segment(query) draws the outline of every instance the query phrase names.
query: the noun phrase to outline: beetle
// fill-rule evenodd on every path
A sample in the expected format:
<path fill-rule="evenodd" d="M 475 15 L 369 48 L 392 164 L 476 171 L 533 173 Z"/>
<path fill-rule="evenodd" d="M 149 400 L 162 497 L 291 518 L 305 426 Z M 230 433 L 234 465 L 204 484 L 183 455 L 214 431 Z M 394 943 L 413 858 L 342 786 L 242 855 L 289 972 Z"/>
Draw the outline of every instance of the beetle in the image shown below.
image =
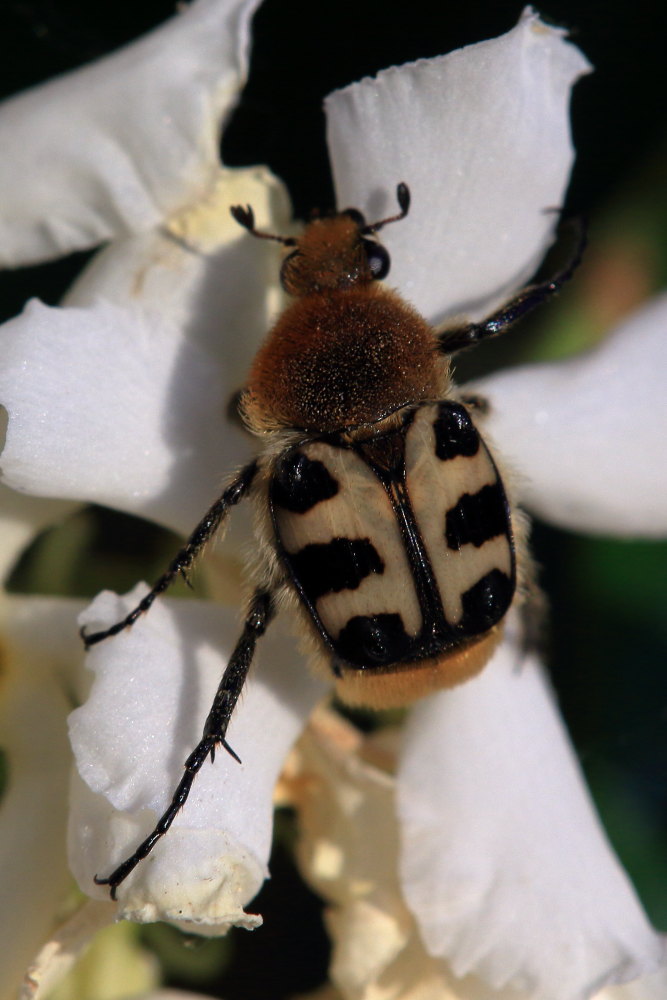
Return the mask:
<path fill-rule="evenodd" d="M 342 700 L 375 708 L 397 706 L 465 680 L 483 669 L 500 639 L 508 609 L 523 602 L 531 585 L 525 518 L 514 510 L 496 463 L 477 426 L 485 401 L 458 393 L 451 380 L 451 356 L 499 334 L 558 291 L 576 269 L 583 251 L 583 239 L 569 263 L 550 280 L 529 286 L 483 321 L 460 323 L 438 331 L 382 282 L 389 272 L 390 258 L 376 233 L 409 214 L 411 192 L 404 182 L 397 185 L 398 213 L 369 224 L 356 208 L 311 221 L 298 238 L 257 231 L 251 207 L 232 206 L 232 217 L 254 237 L 279 241 L 287 251 L 280 272 L 282 288 L 292 298 L 255 356 L 238 408 L 246 427 L 263 441 L 262 452 L 235 476 L 161 577 L 133 611 L 108 629 L 82 636 L 87 648 L 130 627 L 179 574 L 184 575 L 235 505 L 248 495 L 254 498 L 260 556 L 251 574 L 254 588 L 240 636 L 221 679 L 201 739 L 184 764 L 184 773 L 169 805 L 148 837 L 109 876 L 94 878 L 116 898 L 116 889 L 166 832 L 186 800 L 198 770 L 221 746 L 238 760 L 225 735 L 260 639 L 279 606 L 290 608 L 315 668 L 327 670 Z"/>

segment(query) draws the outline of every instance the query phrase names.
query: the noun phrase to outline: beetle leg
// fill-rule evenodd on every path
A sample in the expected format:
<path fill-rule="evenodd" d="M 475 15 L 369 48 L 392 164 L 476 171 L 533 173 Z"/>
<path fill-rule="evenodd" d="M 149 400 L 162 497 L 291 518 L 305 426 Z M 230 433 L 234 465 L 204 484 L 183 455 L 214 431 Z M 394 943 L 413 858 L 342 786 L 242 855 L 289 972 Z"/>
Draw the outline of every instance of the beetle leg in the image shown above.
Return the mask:
<path fill-rule="evenodd" d="M 263 634 L 275 611 L 271 593 L 259 587 L 253 596 L 241 635 L 226 667 L 204 726 L 201 740 L 185 762 L 183 775 L 168 807 L 152 831 L 129 857 L 108 876 L 94 878 L 96 885 L 109 885 L 111 898 L 116 899 L 116 889 L 134 869 L 152 850 L 160 838 L 167 832 L 180 809 L 184 806 L 195 778 L 207 758 L 214 759 L 217 746 L 223 746 L 240 764 L 240 759 L 226 741 L 227 728 L 251 666 L 258 638 Z"/>
<path fill-rule="evenodd" d="M 438 340 L 441 352 L 450 355 L 473 346 L 485 339 L 501 335 L 518 321 L 559 292 L 564 284 L 572 277 L 582 258 L 587 242 L 586 228 L 581 220 L 574 220 L 577 227 L 577 244 L 567 264 L 549 280 L 528 286 L 493 314 L 479 322 L 465 324 L 442 331 L 438 336 Z"/>
<path fill-rule="evenodd" d="M 488 414 L 490 407 L 489 400 L 485 397 L 475 393 L 462 393 L 459 398 L 468 408 L 478 412 L 479 414 L 484 415 Z"/>
<path fill-rule="evenodd" d="M 177 554 L 167 569 L 155 583 L 150 591 L 125 618 L 106 629 L 87 635 L 84 628 L 79 631 L 87 649 L 91 646 L 119 633 L 130 626 L 151 607 L 157 596 L 164 592 L 179 574 L 187 580 L 187 573 L 200 551 L 218 529 L 231 508 L 239 502 L 247 493 L 253 481 L 258 468 L 258 462 L 254 461 L 245 467 L 211 507 L 195 529 L 184 546 Z"/>

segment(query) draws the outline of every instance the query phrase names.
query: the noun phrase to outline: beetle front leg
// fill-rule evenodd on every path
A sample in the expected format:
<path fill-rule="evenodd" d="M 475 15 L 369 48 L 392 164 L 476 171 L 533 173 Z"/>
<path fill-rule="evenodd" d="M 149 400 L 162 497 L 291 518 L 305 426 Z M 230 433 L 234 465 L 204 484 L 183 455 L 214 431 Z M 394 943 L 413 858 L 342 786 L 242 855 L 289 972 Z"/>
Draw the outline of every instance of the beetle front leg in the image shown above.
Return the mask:
<path fill-rule="evenodd" d="M 474 346 L 482 340 L 501 335 L 517 322 L 559 292 L 564 284 L 570 280 L 581 261 L 587 242 L 586 228 L 580 220 L 576 220 L 578 231 L 577 244 L 566 266 L 547 281 L 528 286 L 493 314 L 479 322 L 465 324 L 442 331 L 438 336 L 438 342 L 442 353 L 450 355 Z"/>

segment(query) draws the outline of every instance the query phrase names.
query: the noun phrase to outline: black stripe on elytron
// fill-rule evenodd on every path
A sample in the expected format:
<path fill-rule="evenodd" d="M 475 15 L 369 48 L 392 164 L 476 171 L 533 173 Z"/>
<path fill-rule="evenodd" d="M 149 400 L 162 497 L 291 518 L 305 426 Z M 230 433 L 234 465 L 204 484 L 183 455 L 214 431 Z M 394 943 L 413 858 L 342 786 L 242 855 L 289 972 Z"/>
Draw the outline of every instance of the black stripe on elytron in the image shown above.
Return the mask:
<path fill-rule="evenodd" d="M 441 402 L 438 408 L 438 414 L 433 424 L 436 444 L 435 449 L 436 456 L 442 460 L 450 460 L 459 456 L 472 457 L 478 452 L 480 445 L 479 435 L 466 410 L 461 404 L 449 402 Z"/>
<path fill-rule="evenodd" d="M 509 521 L 506 498 L 501 483 L 497 481 L 492 485 L 486 485 L 474 494 L 464 493 L 455 505 L 446 512 L 445 538 L 449 549 L 458 551 L 464 544 L 473 544 L 477 549 L 490 539 L 502 534 L 509 535 Z"/>
<path fill-rule="evenodd" d="M 490 571 L 475 584 L 461 595 L 463 614 L 457 626 L 464 634 L 472 636 L 486 631 L 502 619 L 511 604 L 515 587 L 513 580 L 498 568 Z"/>
<path fill-rule="evenodd" d="M 396 613 L 368 616 L 353 616 L 341 630 L 334 644 L 337 655 L 352 665 L 362 669 L 391 665 L 407 658 L 415 645 L 415 641 L 406 633 L 401 616 Z"/>
<path fill-rule="evenodd" d="M 310 459 L 304 454 L 298 451 L 292 451 L 278 463 L 271 485 L 271 496 L 274 504 L 294 513 L 305 513 L 321 502 L 329 499 L 338 493 L 339 485 L 322 462 Z"/>
<path fill-rule="evenodd" d="M 381 575 L 384 571 L 384 564 L 377 551 L 368 538 L 352 539 L 338 536 L 327 543 L 309 543 L 296 553 L 285 553 L 284 557 L 290 566 L 296 580 L 308 600 L 313 604 L 319 598 L 329 593 L 356 589 L 364 578 L 373 573 Z"/>
<path fill-rule="evenodd" d="M 379 479 L 390 501 L 400 532 L 405 552 L 407 556 L 425 630 L 434 635 L 447 626 L 441 599 L 431 563 L 410 498 L 406 480 L 405 458 L 406 430 L 412 422 L 417 411 L 411 410 L 400 428 L 380 439 L 358 443 L 357 451 Z"/>

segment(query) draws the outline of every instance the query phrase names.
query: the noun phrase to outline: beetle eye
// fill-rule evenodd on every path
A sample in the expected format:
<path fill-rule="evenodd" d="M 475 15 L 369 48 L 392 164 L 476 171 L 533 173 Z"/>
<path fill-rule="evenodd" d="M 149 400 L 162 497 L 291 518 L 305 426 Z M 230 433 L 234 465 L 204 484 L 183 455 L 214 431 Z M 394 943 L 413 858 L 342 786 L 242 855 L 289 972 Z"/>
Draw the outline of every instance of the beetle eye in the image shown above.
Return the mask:
<path fill-rule="evenodd" d="M 388 251 L 381 245 L 371 240 L 363 240 L 371 273 L 374 280 L 381 280 L 387 276 L 390 268 L 390 259 Z"/>

